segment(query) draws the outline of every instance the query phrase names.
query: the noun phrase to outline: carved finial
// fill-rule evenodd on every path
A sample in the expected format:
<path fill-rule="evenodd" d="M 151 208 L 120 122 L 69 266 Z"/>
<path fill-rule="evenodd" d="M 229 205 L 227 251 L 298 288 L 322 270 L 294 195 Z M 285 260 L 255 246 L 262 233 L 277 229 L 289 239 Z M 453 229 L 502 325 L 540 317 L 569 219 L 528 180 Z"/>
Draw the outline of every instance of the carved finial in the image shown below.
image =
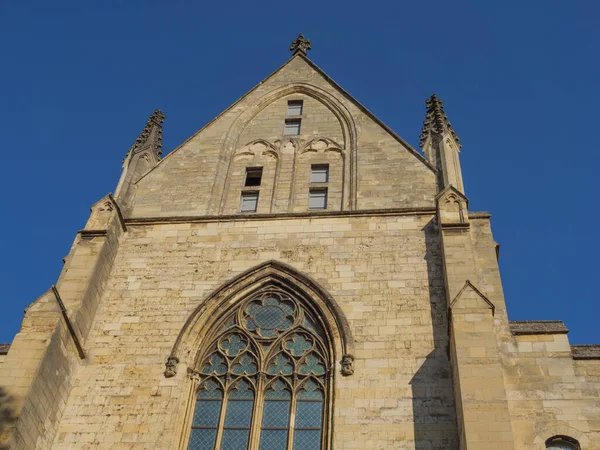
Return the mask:
<path fill-rule="evenodd" d="M 308 50 L 311 50 L 311 44 L 309 40 L 304 37 L 302 33 L 298 34 L 298 38 L 293 41 L 290 47 L 290 51 L 292 51 L 294 55 L 298 53 L 306 54 Z"/>
<path fill-rule="evenodd" d="M 162 123 L 164 122 L 165 116 L 158 108 L 149 118 L 145 127 L 130 149 L 130 153 L 134 153 L 143 147 L 147 143 L 153 145 L 157 158 L 162 154 Z M 153 134 L 152 132 L 155 127 L 156 129 Z M 148 142 L 151 138 L 153 142 Z"/>
<path fill-rule="evenodd" d="M 434 132 L 438 134 L 450 133 L 459 148 L 463 147 L 458 136 L 455 131 L 454 131 L 448 118 L 444 111 L 444 106 L 442 100 L 437 97 L 434 93 L 426 102 L 427 111 L 420 139 L 420 147 L 423 147 L 424 143 L 431 132 Z"/>

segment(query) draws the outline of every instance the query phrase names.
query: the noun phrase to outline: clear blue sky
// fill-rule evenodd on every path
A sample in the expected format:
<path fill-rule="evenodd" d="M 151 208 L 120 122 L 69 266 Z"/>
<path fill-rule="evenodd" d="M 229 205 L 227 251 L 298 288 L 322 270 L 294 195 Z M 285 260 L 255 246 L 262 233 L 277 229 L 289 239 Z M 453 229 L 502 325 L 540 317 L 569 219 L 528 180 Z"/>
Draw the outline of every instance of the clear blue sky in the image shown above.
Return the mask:
<path fill-rule="evenodd" d="M 90 205 L 115 188 L 121 169 L 121 161 L 155 107 L 165 112 L 164 147 L 169 152 L 289 58 L 288 46 L 301 30 L 312 42 L 311 58 L 348 91 L 416 148 L 424 113 L 424 100 L 434 92 L 443 99 L 449 116 L 463 143 L 462 165 L 471 211 L 490 210 L 496 240 L 501 244 L 501 270 L 511 320 L 562 319 L 571 330 L 571 343 L 599 343 L 597 286 L 600 246 L 594 226 L 600 221 L 597 194 L 600 149 L 597 141 L 600 68 L 600 2 L 539 0 L 490 2 L 392 1 L 211 2 L 184 0 L 131 0 L 41 1 L 5 0 L 0 3 L 0 100 L 3 212 L 0 224 L 0 271 L 2 310 L 0 317 L 0 341 L 11 341 L 21 322 L 24 307 L 54 284 L 77 231 L 85 225 Z"/>

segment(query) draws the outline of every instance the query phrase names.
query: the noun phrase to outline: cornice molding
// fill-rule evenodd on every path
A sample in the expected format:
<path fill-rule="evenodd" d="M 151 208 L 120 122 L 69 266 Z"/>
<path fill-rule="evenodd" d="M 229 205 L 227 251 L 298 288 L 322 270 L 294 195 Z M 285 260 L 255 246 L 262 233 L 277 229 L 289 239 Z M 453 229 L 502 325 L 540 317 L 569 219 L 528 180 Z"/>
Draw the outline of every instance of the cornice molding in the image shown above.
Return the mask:
<path fill-rule="evenodd" d="M 527 335 L 550 334 L 566 334 L 570 331 L 561 320 L 542 320 L 538 321 L 509 321 L 510 330 L 513 335 Z"/>
<path fill-rule="evenodd" d="M 585 360 L 600 359 L 600 344 L 589 344 L 587 345 L 571 345 L 572 357 L 576 360 Z"/>
<path fill-rule="evenodd" d="M 436 209 L 432 207 L 422 207 L 420 208 L 400 208 L 394 209 L 360 210 L 307 212 L 264 214 L 258 214 L 252 213 L 248 214 L 220 215 L 189 216 L 152 217 L 130 218 L 125 218 L 125 224 L 129 226 L 137 226 L 163 224 L 178 223 L 195 223 L 216 222 L 233 221 L 231 222 L 244 221 L 281 220 L 290 220 L 302 218 L 318 219 L 321 218 L 387 216 L 436 215 Z"/>

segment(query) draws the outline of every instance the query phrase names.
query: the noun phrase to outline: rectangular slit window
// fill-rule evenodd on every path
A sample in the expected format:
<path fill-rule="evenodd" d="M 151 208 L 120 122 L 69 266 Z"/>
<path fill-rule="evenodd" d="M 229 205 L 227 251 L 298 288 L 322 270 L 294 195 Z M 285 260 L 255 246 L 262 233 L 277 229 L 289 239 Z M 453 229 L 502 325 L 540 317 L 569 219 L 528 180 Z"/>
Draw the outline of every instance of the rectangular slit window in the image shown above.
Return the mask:
<path fill-rule="evenodd" d="M 286 119 L 285 122 L 284 135 L 298 135 L 300 134 L 300 130 L 301 120 L 299 119 Z"/>
<path fill-rule="evenodd" d="M 259 193 L 254 191 L 252 192 L 242 192 L 241 197 L 241 201 L 240 212 L 256 212 L 257 208 Z"/>
<path fill-rule="evenodd" d="M 303 100 L 290 100 L 292 101 L 288 101 L 288 110 L 287 115 L 290 116 L 297 116 L 302 115 L 303 104 Z"/>
<path fill-rule="evenodd" d="M 257 168 L 246 168 L 246 177 L 244 186 L 248 187 L 255 186 L 260 186 L 261 184 L 263 168 L 261 167 Z"/>
<path fill-rule="evenodd" d="M 314 210 L 322 210 L 327 209 L 327 188 L 322 189 L 309 189 L 309 209 Z"/>
<path fill-rule="evenodd" d="M 329 165 L 325 164 L 321 164 L 317 165 L 311 165 L 311 183 L 327 183 L 328 181 Z"/>

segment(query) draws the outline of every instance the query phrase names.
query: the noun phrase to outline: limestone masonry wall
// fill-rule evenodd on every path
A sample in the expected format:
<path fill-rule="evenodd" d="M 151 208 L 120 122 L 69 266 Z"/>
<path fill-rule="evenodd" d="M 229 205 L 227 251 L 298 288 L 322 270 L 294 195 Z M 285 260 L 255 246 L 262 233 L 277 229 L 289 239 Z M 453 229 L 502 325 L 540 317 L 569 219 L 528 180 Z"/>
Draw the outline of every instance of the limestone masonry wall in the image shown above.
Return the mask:
<path fill-rule="evenodd" d="M 600 450 L 600 347 L 570 347 L 564 324 L 552 321 L 509 323 L 489 213 L 469 213 L 458 156 L 460 147 L 439 99 L 431 96 L 422 139 L 427 160 L 368 112 L 300 52 L 245 96 L 156 165 L 161 148 L 162 113 L 156 110 L 135 145 L 128 155 L 115 200 L 110 194 L 95 204 L 85 228 L 78 233 L 57 284 L 28 308 L 21 328 L 8 352 L 0 348 L 0 445 L 13 450 L 54 449 L 184 449 L 195 391 L 187 365 L 195 358 L 194 337 L 202 345 L 203 325 L 215 320 L 219 308 L 200 310 L 209 295 L 258 265 L 286 267 L 327 299 L 343 326 L 328 318 L 336 367 L 327 411 L 333 410 L 331 445 L 323 449 L 482 450 L 544 450 L 547 439 L 561 435 L 578 440 L 582 450 Z M 283 135 L 289 100 L 304 101 L 299 135 Z M 309 211 L 308 191 L 315 187 L 328 190 L 327 211 Z M 257 212 L 240 214 L 240 193 L 246 189 L 259 191 Z M 328 183 L 310 183 L 311 164 L 329 164 Z M 247 168 L 263 167 L 261 186 L 244 187 Z M 180 346 L 178 337 L 193 312 L 205 315 L 182 333 L 199 333 Z M 353 336 L 354 370 L 341 370 L 340 359 L 351 362 L 346 337 Z"/>
<path fill-rule="evenodd" d="M 239 273 L 270 259 L 281 261 L 312 277 L 328 291 L 340 305 L 350 324 L 356 341 L 355 375 L 348 377 L 335 376 L 335 399 L 334 448 L 395 448 L 399 441 L 409 443 L 417 437 L 433 449 L 456 448 L 456 425 L 447 352 L 447 327 L 439 244 L 432 215 L 423 216 L 327 218 L 140 226 L 131 226 L 121 246 L 88 343 L 90 363 L 80 368 L 53 448 L 91 448 L 99 443 L 115 448 L 174 448 L 180 437 L 184 407 L 188 399 L 188 380 L 182 367 L 175 378 L 164 378 L 164 363 L 187 317 L 209 293 Z"/>
<path fill-rule="evenodd" d="M 340 166 L 342 162 L 341 154 L 320 150 L 308 155 L 302 152 L 312 139 L 322 137 L 335 141 L 344 153 L 344 182 L 347 186 L 346 198 L 351 195 L 350 184 L 355 183 L 353 196 L 356 200 L 356 209 L 372 209 L 422 206 L 427 207 L 433 206 L 437 188 L 436 174 L 427 164 L 359 108 L 354 102 L 340 92 L 302 58 L 295 58 L 202 130 L 189 139 L 138 182 L 132 217 L 152 217 L 209 215 L 235 211 L 239 205 L 242 164 L 231 166 L 236 160 L 235 154 L 244 153 L 244 147 L 257 139 L 265 140 L 277 149 L 280 175 L 275 193 L 274 212 L 306 210 L 305 204 L 306 194 L 296 198 L 290 191 L 291 178 L 304 176 L 296 167 L 308 164 L 307 156 L 329 160 L 335 158 L 331 164 Z M 305 99 L 300 136 L 292 136 L 292 145 L 283 133 L 288 99 Z M 330 107 L 315 99 L 313 95 L 323 95 L 344 110 L 346 117 L 342 117 Z M 333 184 L 331 209 L 339 209 L 340 184 Z M 256 164 L 249 155 L 240 159 L 250 167 Z M 300 180 L 296 192 L 305 193 Z M 354 136 L 345 121 L 353 123 Z M 261 212 L 266 212 L 266 206 L 260 203 Z M 351 167 L 355 165 L 357 174 L 353 175 Z M 226 183 L 233 175 L 232 184 Z"/>

